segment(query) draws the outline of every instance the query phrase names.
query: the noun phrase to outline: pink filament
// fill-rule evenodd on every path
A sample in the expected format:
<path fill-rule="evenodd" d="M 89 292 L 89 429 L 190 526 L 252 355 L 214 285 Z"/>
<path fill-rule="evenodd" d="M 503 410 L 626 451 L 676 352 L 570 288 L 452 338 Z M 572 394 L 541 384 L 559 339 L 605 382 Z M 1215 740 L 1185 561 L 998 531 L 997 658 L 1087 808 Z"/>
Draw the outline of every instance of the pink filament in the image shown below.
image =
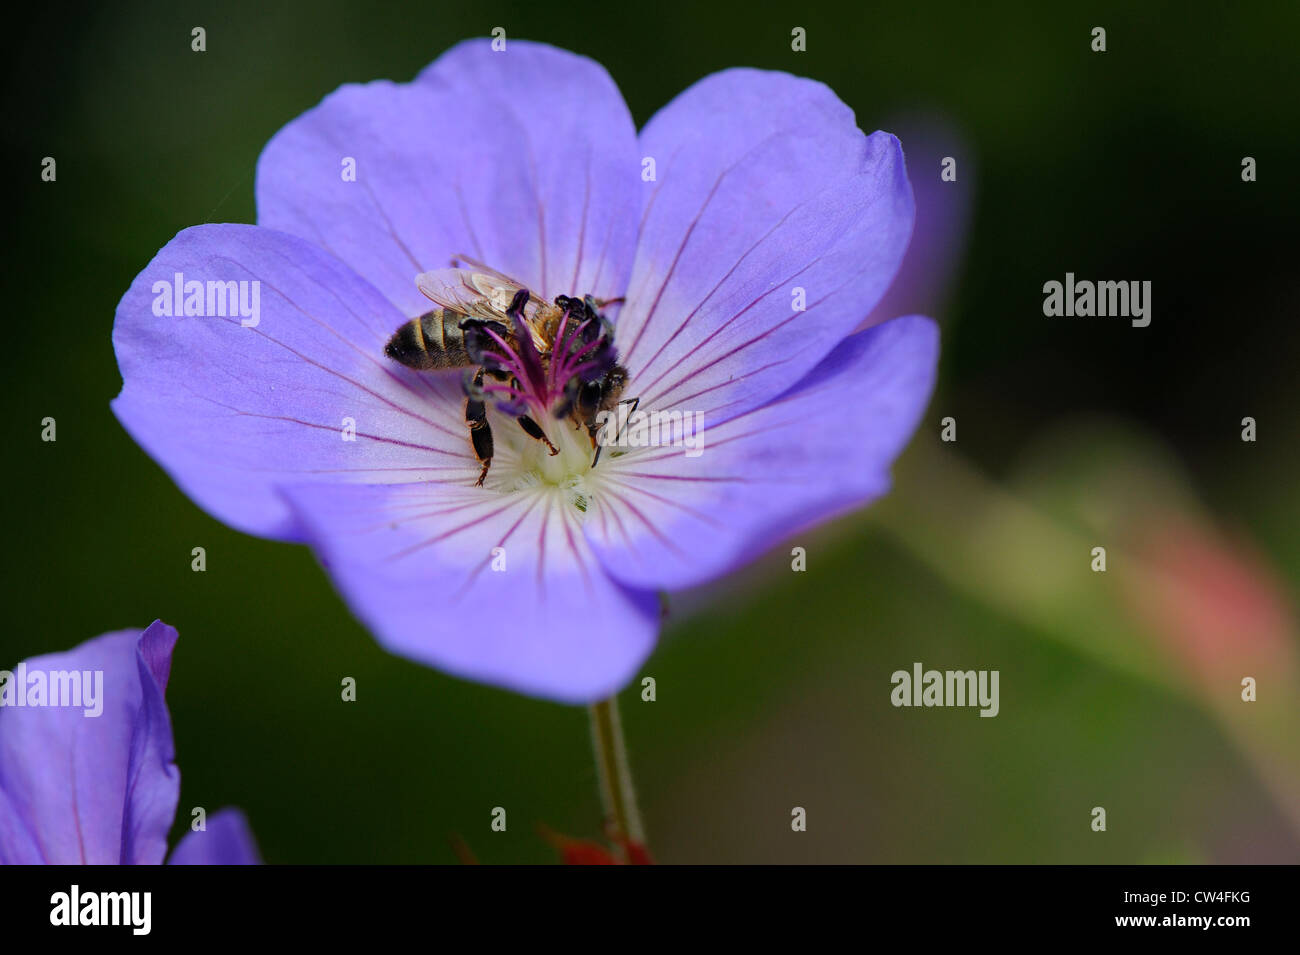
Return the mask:
<path fill-rule="evenodd" d="M 595 363 L 581 361 L 601 343 L 599 338 L 587 343 L 574 353 L 569 355 L 569 349 L 589 322 L 585 321 L 570 327 L 568 321 L 570 314 L 567 309 L 560 320 L 545 377 L 538 380 L 521 356 L 505 339 L 488 327 L 483 329 L 501 350 L 484 352 L 484 358 L 492 360 L 519 382 L 519 387 L 494 382 L 483 384 L 484 391 L 507 395 L 510 400 L 523 399 L 537 411 L 545 415 L 562 395 L 565 386 L 573 377 L 595 368 Z"/>

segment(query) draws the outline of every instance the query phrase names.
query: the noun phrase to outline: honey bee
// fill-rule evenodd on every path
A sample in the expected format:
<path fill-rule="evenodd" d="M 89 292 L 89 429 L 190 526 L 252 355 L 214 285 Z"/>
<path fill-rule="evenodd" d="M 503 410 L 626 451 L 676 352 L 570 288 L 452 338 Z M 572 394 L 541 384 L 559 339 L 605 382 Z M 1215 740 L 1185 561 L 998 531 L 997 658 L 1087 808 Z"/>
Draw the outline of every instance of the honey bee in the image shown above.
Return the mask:
<path fill-rule="evenodd" d="M 437 307 L 401 325 L 384 348 L 388 357 L 414 370 L 464 369 L 462 384 L 466 396 L 465 417 L 474 454 L 482 467 L 475 486 L 483 486 L 493 458 L 494 441 L 486 413 L 488 402 L 513 417 L 528 436 L 545 444 L 552 456 L 559 453 L 538 422 L 526 412 L 527 406 L 542 407 L 586 430 L 595 450 L 592 467 L 599 462 L 600 448 L 596 446 L 599 413 L 613 411 L 619 404 L 629 374 L 617 363 L 612 324 L 599 310 L 622 301 L 558 295 L 552 303 L 532 296 L 523 284 L 466 256 L 457 256 L 450 267 L 419 274 L 416 285 Z"/>

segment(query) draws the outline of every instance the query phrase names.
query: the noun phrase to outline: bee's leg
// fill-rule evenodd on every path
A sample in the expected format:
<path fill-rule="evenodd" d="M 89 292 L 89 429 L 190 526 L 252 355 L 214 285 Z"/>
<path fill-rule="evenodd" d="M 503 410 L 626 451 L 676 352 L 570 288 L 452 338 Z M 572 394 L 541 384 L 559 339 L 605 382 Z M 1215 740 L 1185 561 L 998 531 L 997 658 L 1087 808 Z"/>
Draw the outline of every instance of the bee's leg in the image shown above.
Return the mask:
<path fill-rule="evenodd" d="M 529 289 L 521 288 L 515 294 L 512 299 L 511 304 L 506 310 L 506 314 L 512 318 L 521 317 L 530 297 Z"/>
<path fill-rule="evenodd" d="M 466 402 L 465 419 L 470 431 L 471 443 L 476 457 L 481 463 L 482 467 L 475 486 L 479 488 L 483 485 L 491 463 L 494 451 L 494 442 L 490 426 L 487 420 L 485 403 L 479 398 L 469 397 Z M 475 378 L 475 385 L 481 390 L 483 373 L 481 368 Z"/>
<path fill-rule="evenodd" d="M 631 415 L 635 413 L 639 405 L 640 397 L 633 399 L 625 399 L 619 402 L 619 407 L 630 402 L 632 407 L 628 414 L 628 418 L 624 422 L 615 441 L 621 441 Z M 591 468 L 595 468 L 599 460 L 603 446 L 596 443 L 596 434 L 599 429 L 593 430 L 589 429 L 589 432 L 595 452 Z"/>
<path fill-rule="evenodd" d="M 548 449 L 551 456 L 557 455 L 559 451 L 547 437 L 538 424 L 530 417 L 526 415 L 520 415 L 517 420 L 521 427 L 530 437 L 544 442 Z"/>
<path fill-rule="evenodd" d="M 528 415 L 517 416 L 517 421 L 524 432 L 534 439 L 544 442 L 548 449 L 551 456 L 556 456 L 559 452 L 538 424 Z M 521 387 L 517 379 L 511 377 L 511 386 L 517 390 Z M 501 375 L 499 380 L 505 380 L 506 375 Z"/>
<path fill-rule="evenodd" d="M 469 426 L 472 446 L 477 459 L 481 462 L 481 471 L 474 485 L 479 487 L 483 485 L 491 464 L 494 448 L 494 443 L 491 429 L 486 417 L 485 409 L 482 402 L 467 402 L 466 419 Z"/>

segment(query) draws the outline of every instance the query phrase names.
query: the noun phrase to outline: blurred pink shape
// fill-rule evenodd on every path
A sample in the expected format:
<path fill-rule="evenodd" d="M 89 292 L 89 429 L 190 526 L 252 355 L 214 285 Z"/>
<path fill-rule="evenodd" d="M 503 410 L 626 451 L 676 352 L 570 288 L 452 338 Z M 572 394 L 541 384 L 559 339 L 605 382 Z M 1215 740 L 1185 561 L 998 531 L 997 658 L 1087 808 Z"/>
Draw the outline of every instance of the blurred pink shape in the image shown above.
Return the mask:
<path fill-rule="evenodd" d="M 1294 614 L 1284 587 L 1267 561 L 1246 543 L 1229 540 L 1188 517 L 1177 517 L 1147 527 L 1139 539 L 1136 551 L 1156 573 L 1127 579 L 1125 593 L 1140 618 L 1149 625 L 1159 642 L 1203 681 L 1219 683 L 1228 671 L 1244 667 L 1289 668 L 1293 665 Z M 1241 676 L 1260 674 L 1242 671 Z"/>

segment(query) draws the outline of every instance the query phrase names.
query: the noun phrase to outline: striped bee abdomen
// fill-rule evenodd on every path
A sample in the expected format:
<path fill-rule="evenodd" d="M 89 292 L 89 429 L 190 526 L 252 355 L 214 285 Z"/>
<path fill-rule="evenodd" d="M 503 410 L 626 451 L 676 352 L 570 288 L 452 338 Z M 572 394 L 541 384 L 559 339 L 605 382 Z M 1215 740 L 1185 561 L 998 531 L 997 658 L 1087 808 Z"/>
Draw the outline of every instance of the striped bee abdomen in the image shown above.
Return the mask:
<path fill-rule="evenodd" d="M 388 357 L 408 367 L 419 370 L 433 370 L 465 367 L 473 364 L 466 350 L 463 330 L 458 326 L 463 316 L 449 309 L 435 309 L 404 324 L 392 335 L 385 348 Z"/>

